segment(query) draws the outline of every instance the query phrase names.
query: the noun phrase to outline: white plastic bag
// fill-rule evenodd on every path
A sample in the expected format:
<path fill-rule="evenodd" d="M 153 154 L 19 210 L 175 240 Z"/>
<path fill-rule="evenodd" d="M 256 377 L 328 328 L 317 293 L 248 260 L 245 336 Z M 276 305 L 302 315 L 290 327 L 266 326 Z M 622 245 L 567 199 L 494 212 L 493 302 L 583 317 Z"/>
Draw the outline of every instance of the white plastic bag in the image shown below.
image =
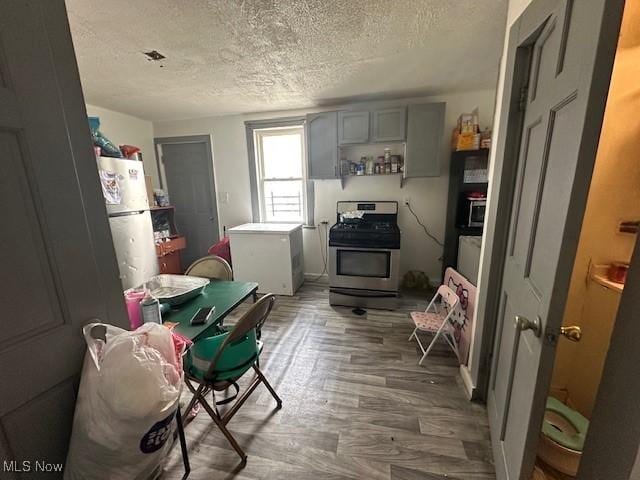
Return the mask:
<path fill-rule="evenodd" d="M 88 349 L 85 357 L 80 387 L 75 410 L 72 436 L 64 474 L 65 480 L 115 479 L 142 480 L 156 477 L 161 470 L 161 463 L 169 446 L 175 423 L 174 418 L 182 386 L 182 374 L 181 359 L 175 350 L 170 331 L 158 324 L 148 323 L 131 332 L 109 325 L 99 323 L 86 325 L 83 330 Z"/>

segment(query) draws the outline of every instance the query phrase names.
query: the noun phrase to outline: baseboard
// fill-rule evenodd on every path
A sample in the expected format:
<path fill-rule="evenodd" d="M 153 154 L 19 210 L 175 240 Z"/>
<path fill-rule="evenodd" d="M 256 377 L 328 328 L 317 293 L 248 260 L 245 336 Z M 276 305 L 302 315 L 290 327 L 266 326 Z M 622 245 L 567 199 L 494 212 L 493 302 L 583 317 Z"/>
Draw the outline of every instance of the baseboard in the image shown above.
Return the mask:
<path fill-rule="evenodd" d="M 460 365 L 459 369 L 460 373 L 467 396 L 469 400 L 475 400 L 477 393 L 477 389 L 473 382 L 469 369 L 466 365 Z"/>
<path fill-rule="evenodd" d="M 329 280 L 329 276 L 325 273 L 321 274 L 317 273 L 304 273 L 304 278 L 305 282 L 328 284 Z"/>

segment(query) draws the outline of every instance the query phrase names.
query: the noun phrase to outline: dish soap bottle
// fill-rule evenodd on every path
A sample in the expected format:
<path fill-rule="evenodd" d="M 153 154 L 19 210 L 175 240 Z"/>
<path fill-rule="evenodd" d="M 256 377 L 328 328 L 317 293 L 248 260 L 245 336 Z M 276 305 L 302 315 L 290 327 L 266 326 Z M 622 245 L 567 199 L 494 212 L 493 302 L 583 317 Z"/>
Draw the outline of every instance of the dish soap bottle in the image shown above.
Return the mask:
<path fill-rule="evenodd" d="M 149 290 L 146 290 L 145 296 L 140 304 L 141 311 L 142 315 L 143 323 L 155 323 L 162 324 L 160 309 L 160 304 L 157 298 L 154 297 Z"/>

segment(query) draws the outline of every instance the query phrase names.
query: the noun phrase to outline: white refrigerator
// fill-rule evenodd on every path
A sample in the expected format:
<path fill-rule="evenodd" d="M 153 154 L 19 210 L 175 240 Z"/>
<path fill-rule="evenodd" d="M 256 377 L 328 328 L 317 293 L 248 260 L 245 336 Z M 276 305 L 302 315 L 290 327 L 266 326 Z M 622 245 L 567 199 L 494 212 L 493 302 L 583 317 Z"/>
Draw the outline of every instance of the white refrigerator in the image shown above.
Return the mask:
<path fill-rule="evenodd" d="M 147 196 L 143 165 L 141 161 L 104 157 L 98 157 L 98 171 L 107 211 L 123 289 L 139 286 L 158 273 L 159 269 L 156 254 L 152 223 Z"/>

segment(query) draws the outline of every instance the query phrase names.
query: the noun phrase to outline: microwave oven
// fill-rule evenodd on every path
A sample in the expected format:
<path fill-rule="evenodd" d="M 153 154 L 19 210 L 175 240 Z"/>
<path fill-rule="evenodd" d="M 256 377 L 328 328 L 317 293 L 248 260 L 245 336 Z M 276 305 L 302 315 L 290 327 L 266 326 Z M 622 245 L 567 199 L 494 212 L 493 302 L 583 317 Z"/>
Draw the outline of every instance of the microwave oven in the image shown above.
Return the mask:
<path fill-rule="evenodd" d="M 476 199 L 467 199 L 468 205 L 468 216 L 465 223 L 467 227 L 482 227 L 484 224 L 485 213 L 486 207 L 486 198 L 478 198 Z"/>

